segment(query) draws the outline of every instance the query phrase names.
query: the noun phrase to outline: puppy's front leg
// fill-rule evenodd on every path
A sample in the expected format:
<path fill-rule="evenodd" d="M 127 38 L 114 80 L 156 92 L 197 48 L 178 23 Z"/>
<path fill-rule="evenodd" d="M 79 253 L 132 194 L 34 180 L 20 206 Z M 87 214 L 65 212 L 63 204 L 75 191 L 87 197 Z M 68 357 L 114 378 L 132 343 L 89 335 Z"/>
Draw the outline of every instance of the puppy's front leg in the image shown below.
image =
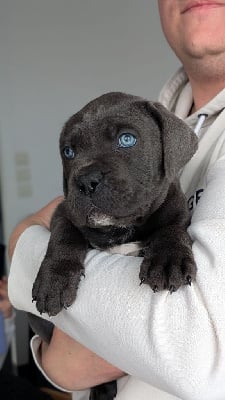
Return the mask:
<path fill-rule="evenodd" d="M 179 226 L 173 225 L 160 229 L 156 234 L 151 237 L 149 242 L 142 252 L 144 259 L 141 265 L 139 277 L 140 277 L 141 283 L 145 283 L 150 285 L 154 292 L 165 289 L 169 290 L 170 293 L 175 292 L 181 285 L 190 284 L 195 280 L 197 270 L 191 248 L 192 244 L 191 239 L 185 229 Z"/>
<path fill-rule="evenodd" d="M 45 312 L 52 316 L 58 314 L 64 306 L 65 309 L 72 304 L 75 299 L 81 276 L 84 275 L 84 260 L 88 246 L 87 242 L 77 228 L 65 217 L 66 213 L 64 207 L 64 203 L 61 203 L 56 210 L 51 223 L 51 234 L 47 251 L 33 286 L 32 295 L 34 301 L 36 301 L 36 307 L 41 314 Z"/>

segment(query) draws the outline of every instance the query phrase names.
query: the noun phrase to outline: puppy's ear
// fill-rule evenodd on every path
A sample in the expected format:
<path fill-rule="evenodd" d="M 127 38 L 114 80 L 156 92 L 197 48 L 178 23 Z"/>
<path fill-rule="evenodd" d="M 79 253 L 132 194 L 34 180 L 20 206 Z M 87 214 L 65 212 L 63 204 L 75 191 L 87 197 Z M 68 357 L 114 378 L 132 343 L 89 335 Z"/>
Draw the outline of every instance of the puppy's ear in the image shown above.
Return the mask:
<path fill-rule="evenodd" d="M 62 153 L 64 145 L 64 139 L 66 127 L 66 124 L 65 124 L 62 129 L 60 136 L 59 143 L 59 149 L 61 154 L 61 158 L 63 158 L 62 155 Z M 65 171 L 63 165 L 63 186 L 64 196 L 67 197 L 68 191 L 68 184 Z M 62 161 L 62 166 L 63 164 L 63 159 Z"/>
<path fill-rule="evenodd" d="M 65 198 L 67 197 L 68 193 L 68 184 L 64 171 L 63 174 L 63 189 Z"/>
<path fill-rule="evenodd" d="M 163 149 L 163 163 L 165 175 L 169 179 L 173 179 L 179 171 L 191 158 L 197 150 L 198 140 L 196 135 L 192 129 L 184 122 L 166 109 L 164 106 L 159 103 L 155 102 L 153 103 L 149 102 L 148 105 L 151 115 L 157 123 L 161 132 L 162 143 Z"/>

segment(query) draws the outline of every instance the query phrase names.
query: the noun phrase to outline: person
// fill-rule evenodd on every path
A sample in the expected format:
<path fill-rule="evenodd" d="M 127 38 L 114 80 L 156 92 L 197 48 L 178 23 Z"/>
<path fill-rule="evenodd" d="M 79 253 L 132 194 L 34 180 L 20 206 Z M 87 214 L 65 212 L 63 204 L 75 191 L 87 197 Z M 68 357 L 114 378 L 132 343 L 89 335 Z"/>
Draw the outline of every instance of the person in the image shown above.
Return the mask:
<path fill-rule="evenodd" d="M 118 377 L 118 400 L 176 399 L 189 400 L 221 400 L 225 398 L 225 298 L 224 294 L 225 276 L 224 260 L 225 236 L 225 64 L 225 0 L 158 0 L 161 23 L 167 41 L 183 65 L 163 88 L 158 100 L 194 129 L 199 136 L 199 147 L 195 155 L 182 171 L 180 178 L 192 215 L 189 231 L 193 241 L 193 250 L 198 269 L 196 281 L 192 285 L 183 287 L 171 295 L 164 291 L 154 294 L 147 285 L 138 286 L 137 282 L 141 258 L 113 255 L 95 250 L 89 252 L 85 260 L 86 276 L 81 282 L 75 304 L 50 320 L 56 325 L 50 344 L 42 343 L 41 339 L 36 337 L 32 345 L 38 365 L 51 380 L 69 390 L 79 390 Z M 17 226 L 12 234 L 9 246 L 10 253 L 13 257 L 9 281 L 10 297 L 15 307 L 38 314 L 31 297 L 31 288 L 42 259 L 45 253 L 49 236 L 49 220 L 59 198 Z M 83 399 L 89 398 L 87 392 L 83 392 Z"/>
<path fill-rule="evenodd" d="M 9 300 L 8 293 L 8 285 L 7 278 L 8 277 L 4 276 L 0 279 L 0 309 L 1 319 L 2 323 L 0 331 L 1 337 L 0 341 L 2 345 L 0 347 L 2 351 L 0 351 L 0 371 L 3 366 L 13 335 L 15 331 L 15 324 L 14 322 L 15 316 L 12 305 Z"/>

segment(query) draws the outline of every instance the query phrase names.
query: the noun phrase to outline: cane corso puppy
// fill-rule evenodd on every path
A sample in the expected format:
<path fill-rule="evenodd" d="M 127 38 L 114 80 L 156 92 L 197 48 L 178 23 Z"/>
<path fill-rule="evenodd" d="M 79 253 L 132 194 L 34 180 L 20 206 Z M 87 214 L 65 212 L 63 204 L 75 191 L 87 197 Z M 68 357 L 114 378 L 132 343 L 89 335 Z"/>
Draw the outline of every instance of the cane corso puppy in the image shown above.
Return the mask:
<path fill-rule="evenodd" d="M 39 312 L 54 316 L 63 308 L 67 308 L 75 300 L 78 286 L 81 278 L 85 274 L 84 259 L 89 248 L 107 249 L 130 242 L 137 242 L 143 261 L 140 268 L 140 282 L 149 285 L 154 292 L 165 289 L 171 293 L 176 291 L 181 285 L 190 284 L 195 279 L 196 268 L 191 249 L 192 243 L 187 231 L 190 219 L 187 203 L 179 185 L 177 177 L 180 170 L 190 160 L 197 148 L 197 138 L 193 131 L 182 121 L 166 110 L 161 104 L 148 101 L 139 97 L 118 92 L 105 94 L 89 103 L 66 122 L 60 137 L 60 150 L 63 164 L 64 190 L 65 199 L 57 208 L 51 221 L 51 235 L 47 251 L 35 281 L 32 294 Z M 107 386 L 103 385 L 92 390 L 91 399 L 112 399 L 115 394 L 108 390 L 108 394 L 103 392 Z"/>

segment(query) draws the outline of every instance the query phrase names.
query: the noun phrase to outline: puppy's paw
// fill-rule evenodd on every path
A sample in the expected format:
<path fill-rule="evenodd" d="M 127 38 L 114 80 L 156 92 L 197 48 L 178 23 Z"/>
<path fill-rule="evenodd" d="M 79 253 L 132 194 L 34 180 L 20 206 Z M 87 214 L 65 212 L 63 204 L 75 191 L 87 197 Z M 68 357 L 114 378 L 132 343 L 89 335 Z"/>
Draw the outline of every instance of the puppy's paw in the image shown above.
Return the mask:
<path fill-rule="evenodd" d="M 82 265 L 77 265 L 77 268 L 71 268 L 71 264 L 64 261 L 57 261 L 57 266 L 53 259 L 45 258 L 41 266 L 33 286 L 32 293 L 33 301 L 36 301 L 36 306 L 40 314 L 46 313 L 50 316 L 55 316 L 64 308 L 69 307 L 73 302 L 75 300 L 77 291 L 81 276 L 84 275 L 84 269 Z"/>
<path fill-rule="evenodd" d="M 166 253 L 161 251 L 161 254 L 154 255 L 153 257 L 144 258 L 144 259 L 141 265 L 139 277 L 141 282 L 149 285 L 155 293 L 156 292 L 165 289 L 169 290 L 171 294 L 176 291 L 180 286 L 188 284 L 190 285 L 195 280 L 197 268 L 191 251 L 187 252 L 187 249 L 184 249 L 184 251 L 180 250 L 179 251 L 173 250 L 167 251 Z"/>

